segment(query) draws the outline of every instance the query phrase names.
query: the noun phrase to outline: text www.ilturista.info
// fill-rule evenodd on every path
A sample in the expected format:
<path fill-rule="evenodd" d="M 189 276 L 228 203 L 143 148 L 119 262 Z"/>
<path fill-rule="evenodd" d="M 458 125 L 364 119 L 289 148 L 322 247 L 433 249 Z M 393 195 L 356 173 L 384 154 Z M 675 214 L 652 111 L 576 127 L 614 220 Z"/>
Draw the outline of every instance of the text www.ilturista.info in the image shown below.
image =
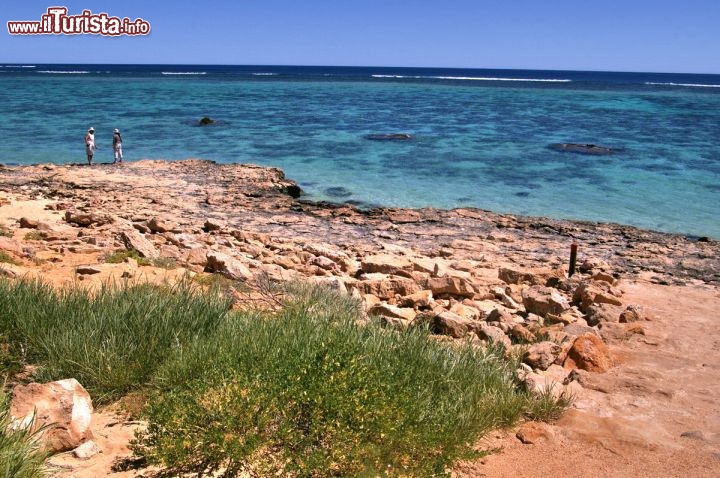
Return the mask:
<path fill-rule="evenodd" d="M 90 34 L 114 36 L 127 35 L 147 35 L 151 30 L 150 24 L 141 18 L 132 21 L 128 18 L 109 17 L 106 13 L 94 14 L 89 10 L 85 10 L 79 15 L 67 15 L 67 7 L 50 7 L 42 16 L 40 21 L 7 21 L 8 32 L 13 35 L 65 34 L 65 35 Z"/>

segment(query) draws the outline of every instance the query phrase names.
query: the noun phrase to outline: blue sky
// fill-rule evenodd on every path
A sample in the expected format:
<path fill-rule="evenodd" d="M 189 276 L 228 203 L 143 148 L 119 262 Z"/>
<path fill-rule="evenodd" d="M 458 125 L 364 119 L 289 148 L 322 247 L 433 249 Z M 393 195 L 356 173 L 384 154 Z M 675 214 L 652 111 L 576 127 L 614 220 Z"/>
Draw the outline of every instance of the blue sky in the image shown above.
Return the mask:
<path fill-rule="evenodd" d="M 405 0 L 204 0 L 179 0 L 171 2 L 140 0 L 106 1 L 4 0 L 0 15 L 4 31 L 0 35 L 0 63 L 137 63 L 398 66 L 545 69 L 720 73 L 720 0 Z M 80 14 L 84 9 L 119 17 L 142 18 L 150 23 L 153 31 L 146 37 L 61 36 L 57 35 L 25 36 L 9 35 L 6 21 L 39 20 L 50 6 L 66 6 L 71 14 Z"/>

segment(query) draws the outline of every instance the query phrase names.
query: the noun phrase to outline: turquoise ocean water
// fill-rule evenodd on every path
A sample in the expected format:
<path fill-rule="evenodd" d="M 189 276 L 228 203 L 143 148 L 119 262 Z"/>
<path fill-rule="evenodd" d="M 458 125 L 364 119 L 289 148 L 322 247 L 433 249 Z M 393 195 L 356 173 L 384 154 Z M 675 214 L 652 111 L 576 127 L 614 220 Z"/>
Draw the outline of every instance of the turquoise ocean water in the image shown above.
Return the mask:
<path fill-rule="evenodd" d="M 204 158 L 223 163 L 252 163 L 279 167 L 300 184 L 310 199 L 401 207 L 475 207 L 506 213 L 621 223 L 662 231 L 720 238 L 720 75 L 619 73 L 549 71 L 247 66 L 0 65 L 0 164 L 84 163 L 83 135 L 89 126 L 95 126 L 99 163 L 112 161 L 112 129 L 122 130 L 126 160 Z M 551 150 L 547 145 L 566 142 L 599 144 L 619 150 L 611 156 L 587 156 Z M 411 141 L 372 141 L 364 138 L 371 133 L 401 133 L 414 135 Z M 198 127 L 196 121 L 206 115 L 218 120 L 214 126 Z"/>

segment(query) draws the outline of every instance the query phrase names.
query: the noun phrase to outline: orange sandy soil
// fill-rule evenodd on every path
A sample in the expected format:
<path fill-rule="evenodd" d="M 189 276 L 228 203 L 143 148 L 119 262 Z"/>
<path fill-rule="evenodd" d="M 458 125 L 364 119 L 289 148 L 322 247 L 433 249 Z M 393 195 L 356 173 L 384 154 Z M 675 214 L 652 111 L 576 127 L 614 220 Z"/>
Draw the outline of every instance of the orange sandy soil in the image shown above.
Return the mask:
<path fill-rule="evenodd" d="M 720 475 L 720 291 L 713 287 L 671 287 L 636 282 L 623 284 L 626 300 L 646 306 L 654 318 L 645 325 L 645 336 L 636 336 L 629 341 L 612 344 L 611 349 L 616 366 L 607 373 L 591 375 L 578 399 L 559 421 L 546 428 L 536 444 L 524 445 L 510 432 L 498 434 L 487 444 L 501 450 L 479 461 L 457 466 L 458 477 L 716 477 Z"/>

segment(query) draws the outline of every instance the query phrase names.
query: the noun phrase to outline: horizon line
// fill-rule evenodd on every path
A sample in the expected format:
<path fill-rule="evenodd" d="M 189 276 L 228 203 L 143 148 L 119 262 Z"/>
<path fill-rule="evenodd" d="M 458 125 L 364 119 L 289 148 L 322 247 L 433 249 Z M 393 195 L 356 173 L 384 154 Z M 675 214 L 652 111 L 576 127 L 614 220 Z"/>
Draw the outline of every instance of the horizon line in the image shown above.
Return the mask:
<path fill-rule="evenodd" d="M 144 62 L 140 63 L 124 62 L 111 63 L 97 62 L 93 63 L 57 62 L 50 63 L 42 62 L 5 62 L 0 60 L 0 64 L 12 66 L 27 65 L 86 65 L 127 66 L 200 66 L 271 67 L 283 67 L 298 68 L 302 67 L 323 68 L 383 68 L 406 69 L 433 69 L 456 70 L 492 70 L 515 71 L 542 71 L 565 72 L 596 73 L 627 73 L 650 74 L 672 74 L 695 75 L 720 75 L 720 73 L 667 71 L 608 70 L 540 68 L 481 67 L 415 66 L 364 65 L 332 65 L 310 64 L 282 64 L 238 63 L 154 63 Z"/>

